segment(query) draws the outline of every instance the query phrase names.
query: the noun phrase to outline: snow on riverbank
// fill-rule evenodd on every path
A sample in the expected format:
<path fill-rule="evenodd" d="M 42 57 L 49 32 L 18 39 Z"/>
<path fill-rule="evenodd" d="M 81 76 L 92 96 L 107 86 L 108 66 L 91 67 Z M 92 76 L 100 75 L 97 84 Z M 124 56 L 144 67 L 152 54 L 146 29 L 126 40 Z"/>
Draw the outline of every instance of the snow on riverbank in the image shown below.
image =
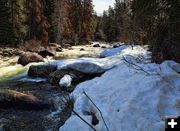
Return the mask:
<path fill-rule="evenodd" d="M 92 117 L 90 112 L 93 112 L 99 121 L 99 123 L 93 127 L 99 131 L 106 131 L 106 128 L 101 117 L 99 112 L 83 92 L 84 90 L 86 93 L 100 109 L 110 131 L 122 131 L 143 130 L 156 131 L 164 130 L 165 124 L 164 120 L 165 116 L 174 115 L 172 116 L 180 115 L 180 75 L 177 73 L 180 69 L 180 65 L 172 61 L 166 61 L 160 65 L 156 64 L 144 64 L 145 59 L 149 57 L 149 53 L 143 48 L 139 46 L 135 46 L 133 51 L 130 46 L 124 46 L 120 47 L 118 52 L 114 53 L 112 50 L 105 51 L 107 52 L 103 54 L 110 54 L 105 58 L 87 58 L 74 60 L 58 61 L 52 63 L 57 64 L 59 68 L 63 68 L 70 64 L 77 63 L 85 62 L 94 63 L 105 69 L 114 68 L 107 71 L 100 77 L 82 83 L 78 85 L 71 95 L 74 97 L 75 101 L 74 106 L 74 110 L 89 123 L 93 122 L 92 121 Z M 93 130 L 89 126 L 82 122 L 83 121 L 73 114 L 60 129 L 60 131 L 73 131 L 80 130 L 89 131 Z M 132 64 L 127 63 L 124 58 L 131 63 Z M 134 64 L 138 66 L 134 66 Z"/>

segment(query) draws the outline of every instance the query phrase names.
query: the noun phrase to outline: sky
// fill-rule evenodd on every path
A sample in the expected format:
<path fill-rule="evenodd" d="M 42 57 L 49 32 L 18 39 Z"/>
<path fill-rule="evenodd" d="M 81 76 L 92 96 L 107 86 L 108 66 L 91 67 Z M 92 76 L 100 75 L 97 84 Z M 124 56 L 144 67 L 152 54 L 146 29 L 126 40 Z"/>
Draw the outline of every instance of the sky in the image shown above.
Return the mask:
<path fill-rule="evenodd" d="M 113 4 L 115 0 L 93 0 L 94 10 L 98 13 L 96 14 L 101 15 L 105 9 L 106 10 L 107 10 L 109 6 L 113 6 Z"/>

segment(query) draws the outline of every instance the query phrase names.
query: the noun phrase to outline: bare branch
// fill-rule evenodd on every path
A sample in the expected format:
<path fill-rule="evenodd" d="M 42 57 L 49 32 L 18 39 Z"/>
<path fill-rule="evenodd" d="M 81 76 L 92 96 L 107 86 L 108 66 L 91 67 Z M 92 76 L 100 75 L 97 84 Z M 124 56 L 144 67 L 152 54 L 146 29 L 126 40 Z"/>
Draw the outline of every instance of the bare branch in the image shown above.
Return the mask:
<path fill-rule="evenodd" d="M 101 111 L 97 106 L 92 100 L 86 93 L 83 89 L 83 92 L 85 95 L 92 103 L 98 110 L 100 113 L 102 119 L 106 127 L 107 131 L 109 131 L 109 129 L 105 121 Z"/>
<path fill-rule="evenodd" d="M 140 66 L 139 66 L 134 63 L 129 61 L 123 56 L 123 60 L 127 63 L 132 67 L 137 70 L 139 70 L 144 72 L 148 75 L 150 75 L 150 73 L 146 71 Z"/>

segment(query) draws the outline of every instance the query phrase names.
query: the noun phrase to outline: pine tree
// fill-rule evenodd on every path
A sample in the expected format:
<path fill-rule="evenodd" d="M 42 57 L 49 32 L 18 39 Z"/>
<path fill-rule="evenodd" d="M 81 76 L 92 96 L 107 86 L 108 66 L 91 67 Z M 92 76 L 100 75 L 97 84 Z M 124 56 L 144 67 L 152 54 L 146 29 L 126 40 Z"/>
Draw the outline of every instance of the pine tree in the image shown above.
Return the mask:
<path fill-rule="evenodd" d="M 49 41 L 55 43 L 56 41 L 57 26 L 56 22 L 55 7 L 55 3 L 56 5 L 55 0 L 46 0 L 45 3 L 45 9 L 44 14 L 46 18 L 47 16 L 47 21 L 49 22 L 50 26 L 48 30 L 49 37 Z"/>
<path fill-rule="evenodd" d="M 82 12 L 83 10 L 82 14 L 83 12 L 82 17 L 82 30 L 81 37 L 81 41 L 87 43 L 92 39 L 92 32 L 93 34 L 92 29 L 93 28 L 92 21 L 92 17 L 93 9 L 92 0 L 83 0 L 83 1 L 82 5 L 83 4 L 82 8 L 83 6 Z"/>
<path fill-rule="evenodd" d="M 27 33 L 27 26 L 25 24 L 26 19 L 26 15 L 25 11 L 26 13 L 25 4 L 25 0 L 11 0 L 11 14 L 12 18 L 10 19 L 12 19 L 13 29 L 15 35 L 18 40 L 18 44 L 22 42 L 24 40 Z"/>
<path fill-rule="evenodd" d="M 57 43 L 62 45 L 67 44 L 71 44 L 72 34 L 72 24 L 70 18 L 71 2 L 68 0 L 58 0 L 54 1 L 56 2 L 55 12 L 56 16 L 57 34 L 56 32 L 57 39 Z"/>
<path fill-rule="evenodd" d="M 80 40 L 80 38 L 82 30 L 82 25 L 81 27 L 82 23 L 82 8 L 83 10 L 82 5 L 82 1 L 80 0 L 70 0 L 72 6 L 71 7 L 70 16 L 70 20 L 72 25 L 73 31 L 73 36 L 72 41 L 73 39 L 74 45 L 75 45 L 79 44 Z"/>
<path fill-rule="evenodd" d="M 15 43 L 16 41 L 16 40 L 13 30 L 13 26 L 10 19 L 8 18 L 11 18 L 10 7 L 10 5 L 8 1 L 6 0 L 0 0 L 0 44 L 11 44 L 11 45 Z"/>
<path fill-rule="evenodd" d="M 27 14 L 28 20 L 27 18 L 28 31 L 27 40 L 33 40 L 31 39 L 39 41 L 44 45 L 46 45 L 48 42 L 48 31 L 47 31 L 49 27 L 49 24 L 45 16 L 44 15 L 44 4 L 42 0 L 35 0 L 37 1 L 31 0 L 27 0 L 27 8 L 28 12 Z"/>

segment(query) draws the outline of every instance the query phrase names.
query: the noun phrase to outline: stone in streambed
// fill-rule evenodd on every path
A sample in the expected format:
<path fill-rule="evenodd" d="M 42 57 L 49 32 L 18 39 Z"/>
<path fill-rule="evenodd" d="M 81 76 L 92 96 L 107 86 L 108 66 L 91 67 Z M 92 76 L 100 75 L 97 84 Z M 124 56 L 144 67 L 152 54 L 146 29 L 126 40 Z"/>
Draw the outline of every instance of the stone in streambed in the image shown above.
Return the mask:
<path fill-rule="evenodd" d="M 100 66 L 94 63 L 88 62 L 79 62 L 71 64 L 70 64 L 64 67 L 64 69 L 73 69 L 73 70 L 88 74 L 96 74 L 103 73 L 107 70 L 104 69 Z"/>
<path fill-rule="evenodd" d="M 84 74 L 78 71 L 77 71 L 70 69 L 66 70 L 62 69 L 61 70 L 57 70 L 53 72 L 50 74 L 48 79 L 51 84 L 55 85 L 59 85 L 59 81 L 66 75 L 68 75 L 72 77 L 73 78 L 73 82 L 80 81 L 78 80 L 83 79 L 84 75 Z"/>
<path fill-rule="evenodd" d="M 44 61 L 43 57 L 37 54 L 38 53 L 33 53 L 27 52 L 29 53 L 25 53 L 21 54 L 18 60 L 18 64 L 20 64 L 24 66 L 30 63 L 35 62 L 44 62 Z"/>
<path fill-rule="evenodd" d="M 30 65 L 28 72 L 28 76 L 33 77 L 45 77 L 45 78 L 49 77 L 49 74 L 57 70 L 57 66 L 53 65 L 32 65 L 31 67 Z"/>
<path fill-rule="evenodd" d="M 44 49 L 46 50 L 43 50 L 37 53 L 40 55 L 44 58 L 48 56 L 55 56 L 56 53 L 54 53 L 56 52 L 48 49 Z"/>

